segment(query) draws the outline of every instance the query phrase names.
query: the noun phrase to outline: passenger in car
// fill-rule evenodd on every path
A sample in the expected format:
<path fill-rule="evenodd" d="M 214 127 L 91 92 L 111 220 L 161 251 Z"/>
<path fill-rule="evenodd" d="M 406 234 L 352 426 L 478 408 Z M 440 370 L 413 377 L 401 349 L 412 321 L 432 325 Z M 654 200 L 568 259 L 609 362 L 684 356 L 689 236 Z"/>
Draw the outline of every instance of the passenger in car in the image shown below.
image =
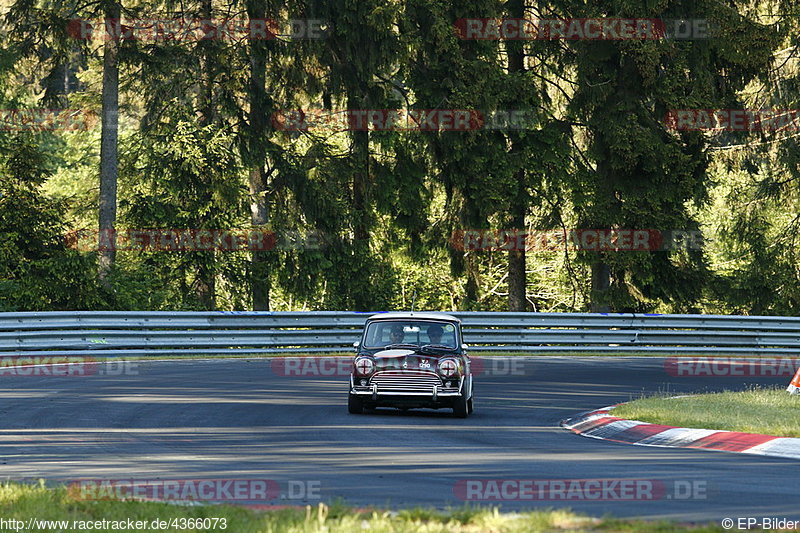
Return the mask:
<path fill-rule="evenodd" d="M 442 344 L 443 329 L 439 324 L 435 324 L 428 327 L 427 331 L 426 331 L 431 344 Z"/>

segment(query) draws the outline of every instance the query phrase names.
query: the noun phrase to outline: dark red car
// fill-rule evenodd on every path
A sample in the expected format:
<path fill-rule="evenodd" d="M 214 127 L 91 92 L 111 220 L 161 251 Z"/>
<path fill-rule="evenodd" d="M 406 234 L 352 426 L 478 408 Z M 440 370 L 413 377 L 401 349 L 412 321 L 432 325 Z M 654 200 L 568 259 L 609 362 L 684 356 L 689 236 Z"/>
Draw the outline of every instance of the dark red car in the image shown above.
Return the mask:
<path fill-rule="evenodd" d="M 360 341 L 354 344 L 357 350 L 351 373 L 348 409 L 351 414 L 359 414 L 377 407 L 392 407 L 404 410 L 414 408 L 451 408 L 456 417 L 467 417 L 473 410 L 473 382 L 467 348 L 462 339 L 461 321 L 457 318 L 443 313 L 379 313 L 368 318 Z"/>

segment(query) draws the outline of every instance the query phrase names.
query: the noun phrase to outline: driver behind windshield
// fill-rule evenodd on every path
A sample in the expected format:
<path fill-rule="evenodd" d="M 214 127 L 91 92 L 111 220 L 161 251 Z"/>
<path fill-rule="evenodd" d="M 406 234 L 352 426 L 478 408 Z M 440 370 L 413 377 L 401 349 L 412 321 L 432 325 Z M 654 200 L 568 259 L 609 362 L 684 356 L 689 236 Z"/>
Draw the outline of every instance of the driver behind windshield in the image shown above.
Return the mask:
<path fill-rule="evenodd" d="M 439 325 L 430 325 L 426 331 L 431 344 L 438 344 L 438 345 L 442 344 L 443 328 Z"/>
<path fill-rule="evenodd" d="M 390 338 L 390 344 L 401 344 L 404 338 L 404 331 L 402 325 L 396 325 L 392 326 L 389 338 Z"/>

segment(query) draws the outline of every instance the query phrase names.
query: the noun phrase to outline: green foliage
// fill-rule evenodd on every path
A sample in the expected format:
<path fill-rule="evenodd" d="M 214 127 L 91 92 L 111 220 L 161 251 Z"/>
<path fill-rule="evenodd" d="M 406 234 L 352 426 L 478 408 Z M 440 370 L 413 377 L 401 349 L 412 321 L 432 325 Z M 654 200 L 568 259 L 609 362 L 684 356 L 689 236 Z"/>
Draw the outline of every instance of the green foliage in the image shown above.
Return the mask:
<path fill-rule="evenodd" d="M 96 254 L 69 249 L 61 237 L 72 227 L 96 226 L 99 131 L 0 134 L 0 231 L 1 306 L 8 309 L 248 309 L 256 287 L 268 286 L 272 309 L 408 309 L 416 290 L 418 309 L 507 309 L 510 266 L 508 253 L 462 250 L 452 244 L 454 233 L 471 229 L 541 230 L 595 228 L 703 230 L 707 245 L 704 249 L 645 252 L 528 251 L 526 268 L 527 308 L 539 311 L 578 311 L 607 308 L 619 311 L 795 313 L 800 309 L 800 259 L 797 252 L 800 139 L 786 132 L 716 133 L 668 130 L 663 119 L 667 110 L 701 108 L 800 108 L 800 69 L 794 55 L 800 42 L 796 18 L 773 15 L 792 11 L 788 0 L 773 4 L 614 0 L 587 3 L 565 0 L 537 5 L 549 17 L 705 18 L 714 32 L 709 40 L 501 41 L 459 39 L 452 24 L 460 18 L 516 17 L 525 5 L 515 0 L 299 1 L 182 3 L 140 1 L 125 4 L 125 16 L 226 18 L 232 13 L 325 20 L 328 34 L 319 40 L 123 40 L 121 47 L 121 115 L 118 228 L 241 229 L 250 227 L 252 205 L 262 202 L 266 228 L 281 236 L 303 235 L 320 246 L 291 246 L 264 253 L 196 251 L 122 251 L 102 290 L 94 280 Z M 6 108 L 57 106 L 99 109 L 103 42 L 71 39 L 65 29 L 68 18 L 99 18 L 104 5 L 17 0 L 4 16 L 12 35 L 0 51 L 0 91 Z M 461 131 L 284 131 L 270 125 L 274 111 L 296 109 L 421 109 L 524 110 L 532 120 L 524 129 Z M 263 174 L 263 189 L 251 191 L 254 170 Z M 609 287 L 591 286 L 607 268 Z M 522 54 L 526 59 L 520 69 L 510 65 Z"/>
<path fill-rule="evenodd" d="M 62 221 L 63 205 L 49 199 L 42 194 L 41 185 L 48 177 L 47 159 L 33 135 L 20 134 L 4 137 L 0 159 L 0 309 L 7 311 L 32 310 L 61 310 L 103 308 L 103 299 L 94 279 L 93 257 L 83 255 L 68 247 L 65 238 L 68 229 Z"/>
<path fill-rule="evenodd" d="M 706 203 L 709 180 L 705 137 L 695 132 L 675 134 L 667 132 L 661 120 L 667 110 L 676 109 L 732 107 L 738 92 L 768 63 L 776 38 L 766 27 L 736 19 L 722 19 L 711 5 L 694 6 L 692 15 L 712 20 L 721 35 L 712 39 L 683 42 L 658 41 L 576 42 L 578 87 L 571 103 L 572 113 L 586 123 L 589 156 L 594 164 L 576 176 L 573 199 L 579 214 L 579 227 L 624 228 L 648 228 L 696 230 L 700 227 L 691 207 L 701 207 Z M 579 257 L 599 273 L 605 264 L 610 272 L 610 289 L 593 293 L 594 305 L 618 310 L 652 311 L 658 302 L 669 302 L 679 310 L 695 310 L 711 277 L 702 249 L 686 251 L 645 253 L 581 253 Z M 606 16 L 626 16 L 625 7 L 610 2 L 593 5 L 596 12 Z M 682 3 L 661 4 L 660 11 L 648 15 L 668 18 Z M 724 35 L 734 32 L 746 53 L 734 53 Z"/>
<path fill-rule="evenodd" d="M 130 141 L 121 170 L 121 183 L 126 192 L 120 204 L 120 227 L 133 229 L 168 228 L 191 230 L 237 229 L 248 226 L 242 215 L 244 211 L 241 171 L 232 148 L 233 140 L 213 125 L 201 126 L 181 113 L 177 106 L 170 111 L 178 111 L 161 125 L 155 126 Z M 203 309 L 204 305 L 198 292 L 204 271 L 210 271 L 231 283 L 238 272 L 245 268 L 243 252 L 185 251 L 168 252 L 158 250 L 129 253 L 133 268 L 127 267 L 113 278 L 119 290 L 134 296 L 125 285 L 158 278 L 166 286 L 154 294 L 164 294 L 153 303 L 151 292 L 140 293 L 150 304 L 157 303 L 166 308 Z M 247 301 L 247 296 L 239 295 L 239 308 Z M 136 307 L 147 305 L 143 302 L 132 304 Z"/>

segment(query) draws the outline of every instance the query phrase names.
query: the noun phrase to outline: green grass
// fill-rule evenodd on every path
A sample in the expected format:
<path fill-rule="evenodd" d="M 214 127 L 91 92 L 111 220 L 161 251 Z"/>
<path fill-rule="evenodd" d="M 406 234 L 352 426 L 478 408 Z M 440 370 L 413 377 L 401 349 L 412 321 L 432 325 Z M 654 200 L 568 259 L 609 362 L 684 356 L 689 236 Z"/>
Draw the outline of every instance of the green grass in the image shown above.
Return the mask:
<path fill-rule="evenodd" d="M 396 512 L 381 510 L 357 510 L 338 504 L 264 511 L 226 505 L 200 505 L 186 506 L 167 503 L 127 501 L 90 501 L 74 500 L 65 486 L 47 488 L 44 483 L 32 484 L 5 482 L 0 487 L 0 517 L 25 521 L 31 518 L 42 520 L 94 521 L 161 520 L 188 518 L 214 518 L 226 520 L 226 528 L 165 528 L 158 531 L 179 532 L 224 531 L 234 533 L 349 533 L 366 530 L 371 533 L 438 532 L 470 533 L 563 532 L 652 532 L 665 533 L 681 531 L 711 532 L 724 531 L 716 525 L 693 525 L 606 518 L 598 519 L 575 514 L 567 510 L 542 510 L 520 513 L 502 513 L 496 508 L 465 507 L 443 511 L 428 509 L 413 509 Z M 57 527 L 34 527 L 31 531 L 59 531 Z M 91 531 L 115 531 L 112 524 L 107 527 L 93 527 Z M 71 524 L 62 531 L 86 531 L 90 529 L 73 529 Z M 139 531 L 156 531 L 148 527 Z"/>
<path fill-rule="evenodd" d="M 614 416 L 652 423 L 681 427 L 728 430 L 787 437 L 800 437 L 800 396 L 791 395 L 783 388 L 772 389 L 762 388 L 754 388 L 749 390 L 737 392 L 726 392 L 675 398 L 661 396 L 638 399 L 615 408 L 613 412 Z"/>

